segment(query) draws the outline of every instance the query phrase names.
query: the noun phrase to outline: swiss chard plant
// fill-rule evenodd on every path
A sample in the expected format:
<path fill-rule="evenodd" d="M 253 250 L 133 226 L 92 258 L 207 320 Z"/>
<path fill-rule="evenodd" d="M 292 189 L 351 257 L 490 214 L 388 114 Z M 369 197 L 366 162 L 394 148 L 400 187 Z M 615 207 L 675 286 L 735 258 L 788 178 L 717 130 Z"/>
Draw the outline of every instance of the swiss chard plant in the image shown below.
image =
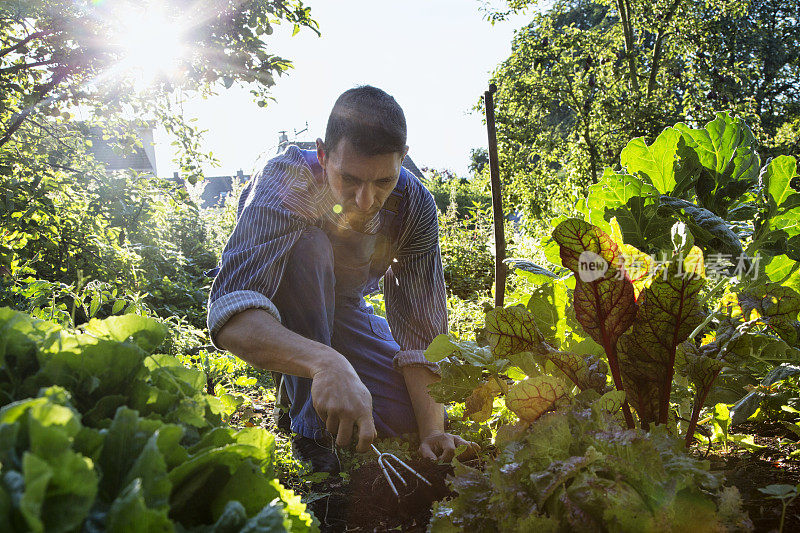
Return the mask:
<path fill-rule="evenodd" d="M 637 138 L 622 152 L 622 170 L 609 169 L 577 207 L 583 218 L 559 218 L 543 249 L 552 267 L 514 260 L 536 284 L 526 305 L 492 310 L 474 341 L 446 336 L 438 337 L 425 354 L 442 368 L 442 380 L 430 389 L 439 402 L 465 402 L 464 417 L 492 423 L 499 455 L 483 473 L 460 467 L 452 483 L 460 497 L 438 508 L 433 529 L 447 531 L 446 520 L 472 530 L 589 529 L 638 530 L 680 528 L 681 515 L 705 509 L 717 529 L 748 529 L 729 500 L 706 501 L 693 511 L 680 506 L 689 503 L 687 477 L 676 464 L 704 470 L 678 450 L 692 442 L 700 415 L 723 375 L 745 368 L 762 376 L 776 364 L 800 360 L 798 311 L 800 303 L 797 249 L 800 195 L 790 187 L 797 174 L 795 159 L 780 157 L 761 165 L 750 130 L 739 120 L 722 113 L 704 128 L 696 130 L 682 125 L 667 129 L 650 145 Z M 645 488 L 631 479 L 623 490 L 610 485 L 627 477 L 613 466 L 619 460 L 655 466 L 659 472 Z M 561 456 L 553 457 L 548 447 L 561 436 L 581 435 L 582 430 L 593 436 L 616 434 L 612 449 L 591 437 L 583 446 L 565 446 Z M 538 428 L 572 416 L 583 422 L 543 439 Z M 590 496 L 599 486 L 618 496 Z M 648 498 L 649 490 L 662 495 L 674 490 L 670 499 Z M 508 504 L 501 495 L 516 494 Z"/>

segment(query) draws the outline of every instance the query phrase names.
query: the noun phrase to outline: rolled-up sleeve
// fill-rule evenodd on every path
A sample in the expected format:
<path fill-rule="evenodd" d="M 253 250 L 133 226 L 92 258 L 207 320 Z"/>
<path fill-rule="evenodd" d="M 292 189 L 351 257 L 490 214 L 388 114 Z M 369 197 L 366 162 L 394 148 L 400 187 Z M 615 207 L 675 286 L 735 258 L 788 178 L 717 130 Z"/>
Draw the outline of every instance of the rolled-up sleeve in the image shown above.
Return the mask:
<path fill-rule="evenodd" d="M 389 325 L 401 349 L 394 359 L 394 366 L 398 369 L 408 365 L 424 365 L 438 374 L 438 364 L 428 362 L 423 353 L 437 335 L 447 333 L 448 328 L 445 285 L 438 236 L 437 210 L 432 195 L 419 184 L 414 184 L 423 189 L 411 198 L 408 213 L 409 224 L 401 233 L 397 255 L 384 279 L 384 291 Z"/>
<path fill-rule="evenodd" d="M 311 221 L 286 207 L 286 199 L 291 193 L 291 186 L 282 184 L 292 182 L 293 174 L 303 172 L 302 164 L 290 155 L 281 159 L 273 160 L 244 192 L 248 196 L 241 201 L 236 225 L 222 253 L 220 270 L 212 285 L 209 298 L 207 322 L 212 342 L 216 346 L 216 335 L 228 320 L 237 313 L 253 308 L 260 308 L 267 311 L 280 321 L 280 314 L 272 301 L 282 278 L 288 254 L 303 231 Z"/>

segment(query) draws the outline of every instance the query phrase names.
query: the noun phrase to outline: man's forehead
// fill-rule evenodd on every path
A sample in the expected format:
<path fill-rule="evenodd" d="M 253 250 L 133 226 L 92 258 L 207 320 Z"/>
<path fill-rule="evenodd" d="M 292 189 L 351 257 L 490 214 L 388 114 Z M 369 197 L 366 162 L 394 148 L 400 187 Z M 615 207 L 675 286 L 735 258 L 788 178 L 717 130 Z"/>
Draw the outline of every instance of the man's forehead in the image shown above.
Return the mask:
<path fill-rule="evenodd" d="M 364 179 L 396 178 L 400 171 L 403 154 L 395 152 L 373 155 L 366 155 L 355 149 L 350 142 L 343 138 L 335 152 L 331 154 L 331 161 L 341 174 Z"/>

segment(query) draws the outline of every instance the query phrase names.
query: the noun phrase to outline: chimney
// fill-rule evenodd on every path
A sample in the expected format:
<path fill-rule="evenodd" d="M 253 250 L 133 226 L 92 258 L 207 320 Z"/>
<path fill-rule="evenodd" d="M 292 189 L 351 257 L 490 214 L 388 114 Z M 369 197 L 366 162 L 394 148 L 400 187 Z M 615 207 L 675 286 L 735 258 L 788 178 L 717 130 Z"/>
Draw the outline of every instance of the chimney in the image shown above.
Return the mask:
<path fill-rule="evenodd" d="M 285 148 L 288 144 L 288 138 L 286 130 L 278 132 L 280 133 L 279 137 L 278 152 L 280 152 L 285 149 Z"/>

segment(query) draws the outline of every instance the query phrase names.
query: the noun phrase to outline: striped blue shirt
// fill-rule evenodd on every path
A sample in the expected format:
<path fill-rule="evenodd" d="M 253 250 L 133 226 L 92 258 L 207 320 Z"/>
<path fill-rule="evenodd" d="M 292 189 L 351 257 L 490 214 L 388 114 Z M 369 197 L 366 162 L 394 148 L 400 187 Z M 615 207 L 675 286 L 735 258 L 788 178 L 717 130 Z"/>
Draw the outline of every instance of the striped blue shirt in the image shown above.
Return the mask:
<path fill-rule="evenodd" d="M 238 204 L 237 223 L 223 251 L 220 270 L 212 285 L 209 301 L 208 326 L 212 340 L 216 344 L 216 335 L 229 318 L 249 308 L 260 308 L 269 312 L 280 322 L 280 313 L 272 301 L 282 278 L 288 254 L 305 228 L 311 225 L 319 226 L 324 216 L 335 217 L 333 208 L 335 201 L 327 182 L 316 178 L 297 147 L 289 146 L 285 152 L 269 161 L 263 169 L 252 178 L 243 191 Z M 411 364 L 422 364 L 434 370 L 439 368 L 425 359 L 423 352 L 435 336 L 447 332 L 447 314 L 445 288 L 438 236 L 437 208 L 431 194 L 416 177 L 411 176 L 406 187 L 408 207 L 401 225 L 394 258 L 384 277 L 384 296 L 389 326 L 401 349 L 394 359 L 395 369 Z M 366 233 L 375 233 L 380 226 L 380 213 L 363 228 Z"/>

